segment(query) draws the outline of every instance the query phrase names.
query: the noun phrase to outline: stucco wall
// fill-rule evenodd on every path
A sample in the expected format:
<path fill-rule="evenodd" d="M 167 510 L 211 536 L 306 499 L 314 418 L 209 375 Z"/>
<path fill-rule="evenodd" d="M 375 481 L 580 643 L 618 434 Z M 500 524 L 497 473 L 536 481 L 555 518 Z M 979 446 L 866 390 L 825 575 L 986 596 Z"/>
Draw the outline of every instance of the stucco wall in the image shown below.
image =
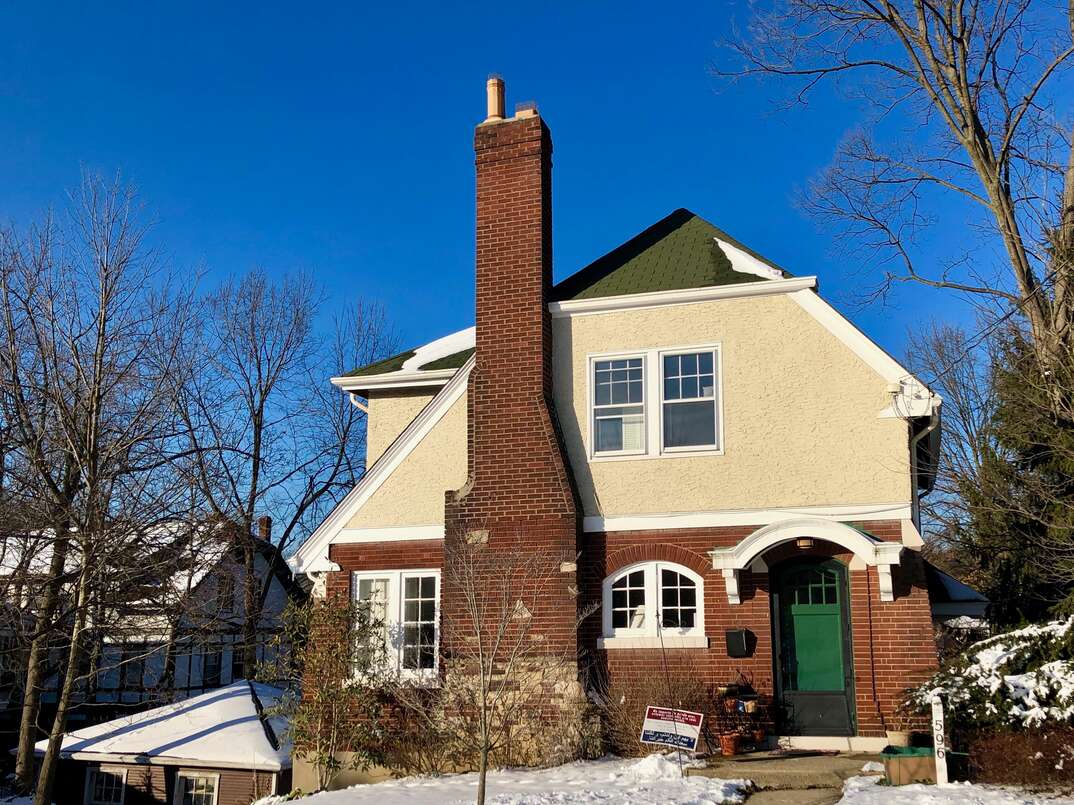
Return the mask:
<path fill-rule="evenodd" d="M 465 482 L 467 473 L 466 393 L 463 393 L 442 418 L 348 523 L 347 528 L 391 527 L 444 524 L 444 495 L 447 490 L 459 489 Z"/>
<path fill-rule="evenodd" d="M 367 467 L 371 466 L 384 452 L 387 448 L 433 397 L 436 389 L 418 389 L 414 390 L 398 390 L 390 392 L 371 392 L 368 397 L 367 436 Z"/>
<path fill-rule="evenodd" d="M 629 310 L 554 319 L 555 398 L 586 515 L 614 515 L 910 501 L 907 425 L 902 420 L 877 418 L 889 402 L 883 379 L 787 295 L 774 295 L 712 301 L 658 308 Z M 723 375 L 723 455 L 589 460 L 588 455 L 587 370 L 590 353 L 720 343 Z M 657 412 L 650 400 L 648 416 Z"/>

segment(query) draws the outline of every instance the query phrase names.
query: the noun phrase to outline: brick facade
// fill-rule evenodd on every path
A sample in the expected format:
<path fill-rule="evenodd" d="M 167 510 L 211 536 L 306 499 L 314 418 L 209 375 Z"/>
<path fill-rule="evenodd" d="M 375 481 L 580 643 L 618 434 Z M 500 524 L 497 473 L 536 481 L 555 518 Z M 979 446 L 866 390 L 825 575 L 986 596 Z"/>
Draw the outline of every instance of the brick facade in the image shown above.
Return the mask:
<path fill-rule="evenodd" d="M 708 550 L 736 545 L 760 526 L 601 533 L 586 533 L 578 572 L 584 603 L 601 601 L 603 579 L 638 561 L 665 561 L 682 565 L 701 575 L 704 582 L 704 616 L 709 648 L 621 649 L 598 650 L 597 643 L 602 627 L 599 613 L 585 621 L 581 641 L 597 672 L 613 680 L 619 675 L 664 674 L 664 657 L 672 674 L 692 674 L 713 685 L 735 682 L 741 675 L 749 679 L 763 697 L 774 693 L 774 663 L 769 575 L 744 571 L 740 582 L 741 604 L 729 605 L 723 576 L 712 568 Z M 916 552 L 904 551 L 902 564 L 895 570 L 895 601 L 880 601 L 877 568 L 849 569 L 851 635 L 858 735 L 882 736 L 905 688 L 924 679 L 937 663 L 923 563 Z M 819 540 L 811 551 L 801 552 L 790 546 L 781 546 L 763 555 L 770 568 L 786 559 L 807 556 L 833 557 L 849 566 L 852 556 L 839 547 Z M 748 658 L 728 658 L 724 640 L 725 629 L 749 629 L 756 641 Z M 898 521 L 874 521 L 855 524 L 882 540 L 899 541 L 902 529 Z"/>

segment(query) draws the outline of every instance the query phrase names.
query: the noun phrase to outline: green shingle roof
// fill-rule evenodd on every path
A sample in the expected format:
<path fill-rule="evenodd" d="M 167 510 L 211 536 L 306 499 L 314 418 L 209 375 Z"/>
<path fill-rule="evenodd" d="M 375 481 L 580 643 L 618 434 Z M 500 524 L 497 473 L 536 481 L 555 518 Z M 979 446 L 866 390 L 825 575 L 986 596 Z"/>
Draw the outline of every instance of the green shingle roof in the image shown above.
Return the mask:
<path fill-rule="evenodd" d="M 689 210 L 678 209 L 579 271 L 553 286 L 551 301 L 593 298 L 767 281 L 762 277 L 734 270 L 728 257 L 716 243 L 715 238 L 728 243 L 775 269 L 782 271 L 779 267 Z M 382 374 L 400 370 L 404 362 L 415 355 L 415 350 L 410 350 L 349 372 L 345 376 L 353 377 Z M 475 351 L 471 348 L 437 359 L 417 368 L 421 370 L 460 368 Z"/>
<path fill-rule="evenodd" d="M 728 258 L 715 242 L 716 238 L 731 244 L 774 268 L 778 267 L 708 222 L 686 209 L 679 209 L 553 287 L 552 300 L 559 301 L 716 286 L 765 281 L 762 277 L 734 271 Z"/>
<path fill-rule="evenodd" d="M 422 365 L 418 369 L 423 370 L 454 369 L 461 368 L 475 351 L 472 347 Z"/>

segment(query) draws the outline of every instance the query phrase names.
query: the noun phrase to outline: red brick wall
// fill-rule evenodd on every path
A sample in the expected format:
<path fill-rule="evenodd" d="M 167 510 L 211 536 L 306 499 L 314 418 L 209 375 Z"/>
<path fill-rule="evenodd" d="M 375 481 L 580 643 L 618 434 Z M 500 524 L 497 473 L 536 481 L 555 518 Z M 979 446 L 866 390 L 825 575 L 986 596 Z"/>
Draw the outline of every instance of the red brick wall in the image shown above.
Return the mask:
<path fill-rule="evenodd" d="M 468 381 L 468 481 L 464 489 L 446 496 L 446 550 L 472 530 L 488 531 L 486 550 L 510 554 L 522 551 L 545 556 L 550 564 L 575 559 L 579 520 L 576 496 L 555 418 L 551 389 L 552 356 L 551 327 L 547 306 L 551 282 L 551 137 L 539 115 L 478 126 L 474 141 L 477 177 L 476 239 L 476 365 Z M 533 630 L 545 637 L 551 654 L 574 646 L 574 573 L 562 573 L 543 611 L 534 612 Z M 442 607 L 445 617 L 454 617 L 451 580 L 445 579 Z"/>
<path fill-rule="evenodd" d="M 413 541 L 393 541 L 330 545 L 328 558 L 340 566 L 341 571 L 329 573 L 326 586 L 328 596 L 341 595 L 347 597 L 351 595 L 351 573 L 355 571 L 441 568 L 443 559 L 442 544 L 440 540 L 417 540 Z"/>
<path fill-rule="evenodd" d="M 586 534 L 579 574 L 583 602 L 600 602 L 603 578 L 635 562 L 657 560 L 679 563 L 699 573 L 704 581 L 705 630 L 711 642 L 707 649 L 667 649 L 666 654 L 670 672 L 695 675 L 713 685 L 733 682 L 743 673 L 763 696 L 773 694 L 773 654 L 768 574 L 743 571 L 740 576 L 741 605 L 728 604 L 722 572 L 713 570 L 707 552 L 715 547 L 732 546 L 756 529 L 755 525 L 745 527 Z M 924 678 L 936 662 L 928 597 L 920 557 L 909 549 L 903 553 L 903 564 L 894 571 L 896 601 L 880 602 L 876 568 L 848 571 L 858 733 L 862 735 L 883 735 L 885 716 L 889 718 L 904 688 Z M 613 680 L 621 675 L 664 674 L 663 653 L 657 649 L 596 649 L 602 625 L 599 611 L 584 622 L 582 641 L 597 670 Z M 738 659 L 727 657 L 724 630 L 748 628 L 757 640 L 752 656 Z M 873 534 L 887 540 L 898 540 L 901 530 L 899 522 L 881 521 L 856 524 Z M 830 556 L 849 564 L 851 556 L 831 543 L 818 542 L 810 555 Z M 764 555 L 770 566 L 786 558 L 803 554 L 789 545 Z"/>

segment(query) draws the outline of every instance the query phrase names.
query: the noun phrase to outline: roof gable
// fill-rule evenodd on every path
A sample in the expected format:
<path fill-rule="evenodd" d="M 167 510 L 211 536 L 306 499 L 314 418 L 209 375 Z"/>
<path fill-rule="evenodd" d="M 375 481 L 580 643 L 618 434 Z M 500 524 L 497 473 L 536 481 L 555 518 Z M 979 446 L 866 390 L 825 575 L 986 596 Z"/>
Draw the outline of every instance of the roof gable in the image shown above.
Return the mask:
<path fill-rule="evenodd" d="M 743 267 L 742 263 L 758 263 L 772 273 L 768 278 L 788 275 L 777 266 L 743 245 L 712 224 L 686 209 L 678 209 L 553 287 L 552 300 L 585 299 L 662 291 L 710 287 L 763 281 L 767 278 L 751 271 L 755 266 Z"/>

